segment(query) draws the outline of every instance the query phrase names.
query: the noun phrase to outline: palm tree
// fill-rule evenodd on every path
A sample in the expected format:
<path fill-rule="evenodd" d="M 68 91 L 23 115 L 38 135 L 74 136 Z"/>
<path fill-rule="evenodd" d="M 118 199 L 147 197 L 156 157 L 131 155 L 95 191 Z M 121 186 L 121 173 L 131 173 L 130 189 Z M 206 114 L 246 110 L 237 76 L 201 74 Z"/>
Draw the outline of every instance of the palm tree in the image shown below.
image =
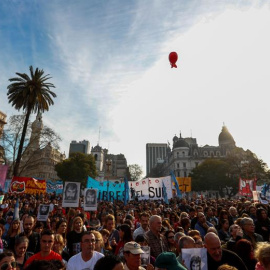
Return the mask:
<path fill-rule="evenodd" d="M 44 75 L 44 71 L 37 68 L 34 73 L 32 68 L 34 67 L 30 66 L 30 77 L 24 73 L 16 73 L 19 77 L 9 79 L 10 82 L 13 82 L 7 87 L 8 91 L 7 92 L 9 103 L 18 110 L 23 109 L 25 112 L 25 119 L 21 138 L 15 165 L 13 169 L 13 176 L 19 175 L 18 174 L 25 136 L 30 115 L 32 113 L 48 111 L 49 110 L 49 106 L 54 104 L 52 97 L 56 97 L 56 94 L 49 89 L 56 87 L 51 83 L 46 81 L 52 78 L 48 75 Z"/>

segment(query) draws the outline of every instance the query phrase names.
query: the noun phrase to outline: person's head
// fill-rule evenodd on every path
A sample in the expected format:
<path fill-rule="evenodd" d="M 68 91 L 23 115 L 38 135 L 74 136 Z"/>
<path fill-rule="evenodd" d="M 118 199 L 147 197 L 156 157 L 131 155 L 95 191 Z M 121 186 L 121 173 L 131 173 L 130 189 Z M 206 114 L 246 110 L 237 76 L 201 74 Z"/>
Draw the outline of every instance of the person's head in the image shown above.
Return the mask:
<path fill-rule="evenodd" d="M 234 238 L 237 238 L 235 237 L 239 234 L 242 234 L 242 230 L 240 226 L 236 224 L 234 224 L 230 226 L 229 231 L 230 235 Z"/>
<path fill-rule="evenodd" d="M 190 260 L 190 270 L 201 270 L 201 257 L 199 256 L 192 256 Z"/>
<path fill-rule="evenodd" d="M 165 236 L 167 241 L 169 245 L 173 245 L 175 244 L 174 239 L 175 234 L 173 230 L 169 230 L 165 232 Z"/>
<path fill-rule="evenodd" d="M 62 235 L 60 234 L 55 234 L 54 238 L 53 251 L 57 252 L 57 253 L 61 254 L 65 246 L 65 241 Z"/>
<path fill-rule="evenodd" d="M 133 237 L 132 239 L 132 234 L 131 227 L 127 224 L 124 224 L 120 225 L 119 229 L 119 233 L 120 239 L 121 239 L 125 242 L 129 242 L 132 241 Z"/>
<path fill-rule="evenodd" d="M 203 248 L 204 244 L 203 243 L 202 237 L 197 235 L 196 235 L 192 237 L 194 239 L 195 243 L 195 247 L 198 248 Z"/>
<path fill-rule="evenodd" d="M 229 208 L 229 214 L 233 217 L 237 217 L 238 215 L 238 213 L 236 207 L 232 206 Z"/>
<path fill-rule="evenodd" d="M 139 245 L 140 243 L 140 246 L 148 246 L 147 240 L 146 239 L 144 235 L 142 234 L 138 235 L 137 235 L 135 239 L 135 243 L 136 241 Z"/>
<path fill-rule="evenodd" d="M 191 222 L 189 218 L 187 217 L 183 217 L 185 218 L 181 219 L 181 225 L 186 231 L 190 228 Z"/>
<path fill-rule="evenodd" d="M 267 219 L 268 218 L 266 209 L 262 208 L 258 208 L 256 212 L 257 219 L 260 221 L 263 221 Z"/>
<path fill-rule="evenodd" d="M 92 232 L 95 236 L 95 250 L 99 252 L 101 252 L 101 249 L 104 248 L 104 244 L 102 234 L 100 232 L 93 230 Z"/>
<path fill-rule="evenodd" d="M 244 217 L 243 219 L 242 217 L 241 223 L 240 223 L 244 233 L 249 234 L 253 234 L 255 231 L 255 227 L 253 219 L 248 217 Z"/>
<path fill-rule="evenodd" d="M 129 269 L 134 269 L 138 268 L 141 264 L 141 254 L 145 253 L 144 252 L 139 244 L 133 241 L 129 242 L 127 242 L 124 246 L 124 257 L 127 265 Z"/>
<path fill-rule="evenodd" d="M 155 269 L 165 269 L 179 270 L 183 269 L 183 267 L 178 261 L 176 257 L 175 253 L 171 252 L 164 252 L 160 254 L 159 254 L 157 258 L 156 257 L 155 265 Z"/>
<path fill-rule="evenodd" d="M 50 253 L 54 244 L 54 235 L 52 230 L 46 229 L 47 230 L 43 230 L 41 234 L 40 245 L 40 249 L 42 253 Z"/>
<path fill-rule="evenodd" d="M 28 265 L 25 269 L 26 270 L 37 270 L 35 269 L 42 270 L 64 270 L 65 268 L 63 264 L 64 263 L 59 260 L 34 260 L 33 262 Z"/>
<path fill-rule="evenodd" d="M 9 251 L 4 251 L 4 252 L 0 254 L 0 269 L 3 270 L 15 270 L 17 269 L 17 265 L 15 259 L 15 257 L 13 253 Z"/>
<path fill-rule="evenodd" d="M 35 224 L 34 229 L 34 231 L 40 234 L 43 230 L 44 229 L 44 225 L 43 222 L 39 221 L 38 220 Z"/>
<path fill-rule="evenodd" d="M 91 204 L 95 204 L 96 200 L 96 191 L 93 189 L 88 189 L 86 192 L 85 198 L 85 202 Z"/>
<path fill-rule="evenodd" d="M 227 264 L 222 264 L 224 265 L 219 266 L 217 270 L 238 270 L 238 269 L 234 267 Z"/>
<path fill-rule="evenodd" d="M 79 233 L 80 232 L 82 231 L 83 227 L 83 221 L 81 217 L 78 216 L 74 218 L 72 224 L 71 230 Z"/>
<path fill-rule="evenodd" d="M 249 241 L 245 239 L 241 239 L 236 242 L 235 251 L 238 255 L 241 259 L 246 258 L 250 259 L 253 258 L 253 247 L 250 241 Z"/>
<path fill-rule="evenodd" d="M 122 262 L 120 258 L 116 256 L 112 255 L 108 255 L 103 257 L 97 261 L 94 267 L 94 270 L 105 270 L 103 269 L 110 270 L 124 270 L 124 267 Z"/>
<path fill-rule="evenodd" d="M 268 242 L 259 242 L 261 243 L 257 243 L 257 246 L 255 252 L 255 258 L 261 263 L 265 270 L 269 270 L 270 268 L 270 243 Z"/>
<path fill-rule="evenodd" d="M 229 227 L 229 223 L 228 219 L 221 219 L 220 221 L 220 225 L 221 229 L 225 230 L 223 231 L 228 231 Z"/>
<path fill-rule="evenodd" d="M 213 215 L 213 211 L 212 207 L 206 207 L 205 209 L 205 213 L 207 217 L 212 217 Z"/>
<path fill-rule="evenodd" d="M 142 212 L 140 215 L 140 221 L 141 227 L 145 230 L 147 230 L 149 226 L 149 214 L 145 212 Z"/>
<path fill-rule="evenodd" d="M 26 216 L 23 221 L 23 228 L 25 233 L 28 234 L 31 232 L 32 232 L 33 229 L 35 224 L 34 219 L 32 216 Z"/>
<path fill-rule="evenodd" d="M 19 257 L 23 257 L 25 254 L 29 244 L 29 241 L 27 237 L 25 236 L 20 236 L 22 237 L 17 237 L 15 240 L 15 244 L 14 249 L 16 258 Z"/>
<path fill-rule="evenodd" d="M 87 231 L 83 233 L 81 239 L 81 246 L 82 254 L 86 255 L 93 254 L 93 253 L 95 249 L 95 245 L 96 241 L 95 236 L 92 232 Z"/>
<path fill-rule="evenodd" d="M 105 227 L 110 233 L 115 227 L 115 219 L 113 215 L 110 214 L 106 216 L 105 219 Z"/>
<path fill-rule="evenodd" d="M 203 212 L 199 212 L 197 215 L 198 219 L 198 222 L 202 224 L 206 222 L 206 220 L 205 216 Z"/>
<path fill-rule="evenodd" d="M 159 233 L 161 231 L 162 225 L 162 221 L 161 217 L 157 215 L 152 215 L 154 216 L 151 216 L 149 220 L 150 230 L 155 233 Z"/>
<path fill-rule="evenodd" d="M 180 249 L 187 248 L 195 248 L 195 242 L 193 238 L 189 236 L 184 236 L 180 238 L 178 244 L 180 252 L 182 250 Z"/>
<path fill-rule="evenodd" d="M 77 184 L 75 183 L 68 183 L 65 190 L 65 199 L 70 200 L 75 200 L 77 196 Z"/>
<path fill-rule="evenodd" d="M 10 233 L 15 232 L 18 234 L 20 233 L 20 223 L 19 219 L 16 219 L 12 221 L 8 234 L 12 234 Z"/>
<path fill-rule="evenodd" d="M 206 234 L 204 240 L 204 244 L 206 248 L 208 253 L 212 258 L 214 260 L 218 262 L 219 260 L 220 262 L 222 258 L 222 254 L 221 243 L 219 237 L 214 233 L 212 232 L 210 232 Z"/>
<path fill-rule="evenodd" d="M 56 224 L 56 232 L 60 234 L 65 234 L 67 229 L 67 222 L 64 220 L 59 220 Z"/>

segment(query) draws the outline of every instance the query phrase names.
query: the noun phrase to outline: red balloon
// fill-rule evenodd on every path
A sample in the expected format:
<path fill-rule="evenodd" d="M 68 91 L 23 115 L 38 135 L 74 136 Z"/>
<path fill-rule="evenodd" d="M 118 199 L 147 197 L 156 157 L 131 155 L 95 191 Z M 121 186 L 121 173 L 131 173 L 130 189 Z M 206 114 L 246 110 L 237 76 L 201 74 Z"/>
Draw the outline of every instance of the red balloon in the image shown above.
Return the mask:
<path fill-rule="evenodd" d="M 178 57 L 178 56 L 176 52 L 171 52 L 169 55 L 169 59 L 171 66 L 171 68 L 177 68 L 176 61 L 177 63 Z"/>

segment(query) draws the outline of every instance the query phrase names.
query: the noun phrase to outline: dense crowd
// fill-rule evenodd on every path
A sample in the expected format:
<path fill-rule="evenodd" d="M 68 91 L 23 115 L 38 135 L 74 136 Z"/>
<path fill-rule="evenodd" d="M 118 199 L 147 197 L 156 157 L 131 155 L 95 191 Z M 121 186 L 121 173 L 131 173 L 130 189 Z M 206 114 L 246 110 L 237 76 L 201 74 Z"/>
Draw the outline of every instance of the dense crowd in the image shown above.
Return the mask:
<path fill-rule="evenodd" d="M 62 196 L 53 194 L 30 195 L 26 194 L 21 195 L 5 194 L 0 210 L 0 270 L 15 269 L 65 269 L 69 270 L 108 269 L 121 270 L 119 269 L 142 270 L 165 269 L 169 270 L 186 269 L 204 269 L 201 256 L 193 256 L 189 263 L 183 259 L 183 249 L 205 248 L 207 255 L 206 259 L 209 270 L 241 269 L 246 270 L 265 270 L 270 269 L 270 245 L 269 241 L 270 231 L 269 206 L 265 204 L 255 203 L 245 198 L 237 200 L 220 199 L 216 200 L 199 198 L 190 200 L 173 197 L 167 205 L 162 201 L 129 201 L 126 205 L 121 201 L 108 202 L 104 201 L 98 203 L 97 211 L 88 212 L 83 209 L 83 198 L 80 198 L 79 207 L 75 208 L 62 208 Z M 50 205 L 50 213 L 47 222 L 37 220 L 38 209 L 40 204 Z M 19 200 L 19 218 L 15 213 L 15 205 Z M 149 257 L 144 255 L 150 250 Z"/>

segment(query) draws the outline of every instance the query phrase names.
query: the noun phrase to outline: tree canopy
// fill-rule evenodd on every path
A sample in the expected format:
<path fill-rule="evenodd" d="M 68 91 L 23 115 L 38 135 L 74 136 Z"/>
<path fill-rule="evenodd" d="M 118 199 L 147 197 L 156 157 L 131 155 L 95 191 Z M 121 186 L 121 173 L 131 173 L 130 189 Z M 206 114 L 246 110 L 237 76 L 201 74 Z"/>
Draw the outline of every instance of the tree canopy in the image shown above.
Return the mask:
<path fill-rule="evenodd" d="M 18 174 L 24 142 L 29 119 L 31 112 L 41 112 L 48 111 L 50 106 L 54 104 L 53 99 L 57 95 L 49 89 L 56 87 L 51 83 L 46 81 L 52 78 L 48 75 L 44 75 L 44 71 L 37 68 L 34 71 L 32 66 L 29 67 L 30 73 L 30 77 L 25 73 L 16 73 L 17 77 L 11 78 L 8 80 L 12 83 L 7 87 L 8 91 L 7 93 L 9 102 L 14 108 L 18 110 L 22 109 L 26 114 L 18 151 L 13 173 L 16 177 Z"/>
<path fill-rule="evenodd" d="M 63 181 L 80 182 L 81 182 L 83 186 L 86 186 L 87 177 L 89 176 L 93 178 L 97 176 L 96 166 L 94 157 L 90 154 L 85 154 L 77 152 L 70 154 L 69 158 L 55 165 L 55 169 L 58 175 Z"/>
<path fill-rule="evenodd" d="M 136 181 L 141 179 L 143 172 L 142 167 L 137 164 L 133 164 L 128 166 L 129 172 L 129 177 L 131 181 Z"/>

